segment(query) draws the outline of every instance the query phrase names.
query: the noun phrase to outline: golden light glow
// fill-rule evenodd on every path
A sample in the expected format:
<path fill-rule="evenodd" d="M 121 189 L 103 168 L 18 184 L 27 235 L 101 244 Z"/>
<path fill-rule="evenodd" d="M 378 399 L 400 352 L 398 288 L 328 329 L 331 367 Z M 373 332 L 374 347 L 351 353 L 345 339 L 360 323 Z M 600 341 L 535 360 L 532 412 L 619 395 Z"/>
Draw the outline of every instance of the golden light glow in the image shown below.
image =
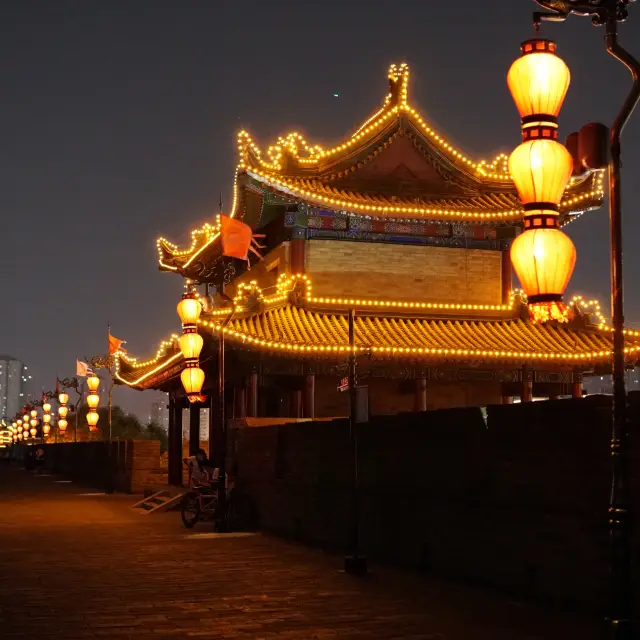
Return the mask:
<path fill-rule="evenodd" d="M 49 424 L 47 423 L 46 422 L 43 426 L 42 430 L 44 435 L 47 436 L 50 434 L 50 430 L 51 428 Z"/>
<path fill-rule="evenodd" d="M 233 202 L 229 216 L 235 217 L 238 200 L 238 176 L 244 172 L 269 185 L 304 200 L 316 202 L 323 206 L 346 209 L 366 215 L 377 215 L 384 218 L 399 217 L 452 218 L 470 220 L 507 220 L 520 218 L 522 211 L 516 209 L 500 211 L 470 211 L 432 207 L 412 206 L 409 200 L 403 206 L 382 201 L 378 203 L 363 198 L 347 200 L 321 191 L 306 189 L 295 181 L 285 179 L 282 174 L 285 165 L 284 158 L 292 159 L 303 168 L 320 165 L 330 159 L 335 162 L 343 155 L 351 154 L 395 121 L 408 117 L 417 129 L 440 151 L 465 172 L 473 171 L 484 179 L 502 182 L 511 181 L 506 154 L 501 154 L 492 160 L 473 161 L 456 148 L 428 124 L 418 111 L 408 103 L 409 68 L 406 63 L 390 66 L 388 76 L 396 88 L 394 101 L 390 92 L 385 98 L 383 106 L 355 130 L 349 139 L 331 148 L 307 142 L 301 133 L 294 131 L 278 138 L 276 144 L 269 146 L 265 155 L 246 130 L 241 130 L 237 137 L 238 161 L 234 177 Z M 220 227 L 217 219 L 215 224 L 207 223 L 200 228 L 191 231 L 191 245 L 185 249 L 163 238 L 156 239 L 160 266 L 174 272 L 180 270 L 176 265 L 165 262 L 165 253 L 171 258 L 186 259 L 180 267 L 186 268 L 209 246 L 219 238 Z M 589 194 L 580 194 L 575 201 L 563 203 L 565 207 L 590 198 L 602 198 L 602 190 L 595 189 Z M 543 71 L 551 67 L 540 67 L 541 71 L 535 82 L 538 91 L 545 86 Z M 532 58 L 540 54 L 530 54 Z"/>
<path fill-rule="evenodd" d="M 196 324 L 202 311 L 202 306 L 199 300 L 198 300 L 193 297 L 183 297 L 177 305 L 177 311 L 182 324 L 187 326 Z"/>
<path fill-rule="evenodd" d="M 43 423 L 47 424 L 50 423 L 52 418 L 50 414 L 46 413 L 42 416 Z"/>
<path fill-rule="evenodd" d="M 568 236 L 558 229 L 550 228 L 529 229 L 516 238 L 511 249 L 511 260 L 519 280 L 531 302 L 531 297 L 563 294 L 570 279 L 576 262 L 576 252 L 574 244 Z"/>
<path fill-rule="evenodd" d="M 50 413 L 51 409 L 51 405 L 49 402 L 45 402 L 42 407 L 43 411 L 46 413 Z"/>
<path fill-rule="evenodd" d="M 86 400 L 88 405 L 90 409 L 95 409 L 98 407 L 99 403 L 99 395 L 92 393 L 87 396 Z"/>
<path fill-rule="evenodd" d="M 65 405 L 68 403 L 69 397 L 68 393 L 67 393 L 63 391 L 59 394 L 58 398 L 60 405 Z"/>
<path fill-rule="evenodd" d="M 58 413 L 61 419 L 62 418 L 66 418 L 68 414 L 69 409 L 66 405 L 62 405 L 58 407 Z"/>
<path fill-rule="evenodd" d="M 181 373 L 181 381 L 185 390 L 188 395 L 197 394 L 201 392 L 204 383 L 205 377 L 204 371 L 198 367 L 187 367 Z"/>
<path fill-rule="evenodd" d="M 34 427 L 33 426 L 30 430 L 30 433 L 31 437 L 35 438 L 37 434 L 37 429 Z"/>
<path fill-rule="evenodd" d="M 90 392 L 95 393 L 99 389 L 100 383 L 100 379 L 95 374 L 91 374 L 91 375 L 87 377 L 87 386 Z"/>
<path fill-rule="evenodd" d="M 523 204 L 538 203 L 551 203 L 558 205 L 561 200 L 573 169 L 572 157 L 563 145 L 553 140 L 541 139 L 525 141 L 514 150 L 509 159 L 509 167 L 519 195 Z"/>
<path fill-rule="evenodd" d="M 95 428 L 99 420 L 99 414 L 95 411 L 89 411 L 86 416 L 86 418 L 87 422 L 90 427 L 91 428 Z"/>
<path fill-rule="evenodd" d="M 185 359 L 197 359 L 202 351 L 203 345 L 203 339 L 201 335 L 197 333 L 186 333 L 179 337 L 179 343 L 182 354 Z"/>
<path fill-rule="evenodd" d="M 538 43 L 545 41 L 528 41 L 523 48 L 531 42 L 531 52 L 523 51 L 523 55 L 513 63 L 508 73 L 507 80 L 510 91 L 521 117 L 525 118 L 537 115 L 549 115 L 557 118 L 560 111 L 570 84 L 570 72 L 565 62 L 552 51 L 544 50 L 550 48 Z"/>
<path fill-rule="evenodd" d="M 38 411 L 36 409 L 32 409 L 30 412 L 30 416 L 33 418 L 36 418 L 38 415 Z"/>
<path fill-rule="evenodd" d="M 35 428 L 38 424 L 38 420 L 37 418 L 33 418 L 30 420 L 30 424 L 32 428 Z"/>
<path fill-rule="evenodd" d="M 68 423 L 66 419 L 62 418 L 58 420 L 58 428 L 61 434 L 65 434 L 64 433 L 68 425 Z"/>

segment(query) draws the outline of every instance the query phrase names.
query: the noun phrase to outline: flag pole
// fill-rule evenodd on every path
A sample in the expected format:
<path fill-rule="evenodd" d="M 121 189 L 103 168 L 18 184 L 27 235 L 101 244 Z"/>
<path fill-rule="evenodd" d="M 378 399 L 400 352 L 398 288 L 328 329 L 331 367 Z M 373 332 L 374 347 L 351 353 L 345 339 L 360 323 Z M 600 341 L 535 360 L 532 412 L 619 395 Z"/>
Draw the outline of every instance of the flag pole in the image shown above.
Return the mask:
<path fill-rule="evenodd" d="M 108 391 L 108 415 L 109 437 L 110 444 L 112 440 L 112 399 L 113 377 L 111 370 L 111 366 L 110 329 L 110 323 L 108 323 L 108 343 L 107 347 L 108 361 L 108 371 L 111 379 Z"/>

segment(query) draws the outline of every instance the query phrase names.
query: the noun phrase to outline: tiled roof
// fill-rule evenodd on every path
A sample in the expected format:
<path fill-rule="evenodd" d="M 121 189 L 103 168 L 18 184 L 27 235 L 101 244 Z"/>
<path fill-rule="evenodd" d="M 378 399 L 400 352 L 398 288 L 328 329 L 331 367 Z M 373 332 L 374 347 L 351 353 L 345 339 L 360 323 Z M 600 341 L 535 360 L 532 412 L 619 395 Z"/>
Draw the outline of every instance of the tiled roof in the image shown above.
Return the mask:
<path fill-rule="evenodd" d="M 412 360 L 444 362 L 479 361 L 520 364 L 528 362 L 549 367 L 570 366 L 585 369 L 609 361 L 612 345 L 609 329 L 553 323 L 536 324 L 518 317 L 495 319 L 459 319 L 408 317 L 380 312 L 357 315 L 355 319 L 356 346 L 359 353 L 368 353 L 377 359 Z M 344 358 L 348 350 L 348 318 L 347 314 L 307 309 L 288 303 L 282 306 L 231 320 L 224 330 L 230 343 L 247 350 L 267 350 L 275 354 L 304 358 Z M 183 364 L 182 356 L 174 345 L 152 360 L 138 364 L 130 358 L 119 357 L 116 369 L 116 381 L 139 388 L 150 388 L 178 375 Z M 640 337 L 634 332 L 628 335 L 626 348 L 628 361 L 635 361 L 640 354 Z M 205 336 L 216 330 L 220 317 L 206 316 L 201 321 L 201 330 Z"/>
<path fill-rule="evenodd" d="M 555 323 L 537 324 L 518 318 L 495 320 L 464 320 L 413 318 L 369 314 L 355 317 L 356 346 L 381 357 L 450 359 L 471 358 L 522 360 L 589 362 L 606 360 L 611 348 L 610 334 L 606 330 L 572 328 L 568 325 Z M 253 346 L 289 351 L 329 353 L 348 350 L 348 315 L 308 310 L 289 304 L 262 313 L 231 321 L 227 329 L 231 337 L 245 342 L 249 348 Z M 640 350 L 640 340 L 636 339 L 629 347 L 634 353 Z"/>

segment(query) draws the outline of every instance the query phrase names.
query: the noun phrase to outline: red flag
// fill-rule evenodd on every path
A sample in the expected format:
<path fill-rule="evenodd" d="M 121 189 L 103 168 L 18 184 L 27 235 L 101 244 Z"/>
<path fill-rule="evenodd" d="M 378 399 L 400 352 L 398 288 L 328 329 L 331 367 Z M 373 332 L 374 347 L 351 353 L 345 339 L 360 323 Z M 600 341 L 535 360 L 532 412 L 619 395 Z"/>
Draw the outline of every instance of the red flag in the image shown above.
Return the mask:
<path fill-rule="evenodd" d="M 252 229 L 246 224 L 237 219 L 222 215 L 220 215 L 221 227 L 222 252 L 224 256 L 234 257 L 243 260 L 248 260 L 248 253 L 252 238 Z"/>
<path fill-rule="evenodd" d="M 108 340 L 109 354 L 112 355 L 120 351 L 126 353 L 125 349 L 120 346 L 126 342 L 117 338 L 113 336 L 109 333 L 108 336 Z"/>

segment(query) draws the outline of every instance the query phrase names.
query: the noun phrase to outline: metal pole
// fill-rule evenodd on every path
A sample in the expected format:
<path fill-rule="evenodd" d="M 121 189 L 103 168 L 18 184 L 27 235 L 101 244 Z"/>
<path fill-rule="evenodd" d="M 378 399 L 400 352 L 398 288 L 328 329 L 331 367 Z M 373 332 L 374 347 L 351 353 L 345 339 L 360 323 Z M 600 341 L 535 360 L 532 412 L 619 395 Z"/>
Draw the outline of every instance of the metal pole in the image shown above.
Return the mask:
<path fill-rule="evenodd" d="M 609 203 L 611 246 L 611 299 L 613 334 L 613 420 L 611 441 L 612 479 L 609 513 L 609 522 L 611 553 L 611 590 L 610 619 L 612 635 L 616 640 L 627 640 L 632 637 L 633 613 L 632 548 L 630 500 L 629 457 L 629 428 L 626 405 L 624 338 L 623 274 L 621 175 L 621 134 L 640 98 L 640 64 L 618 43 L 618 18 L 616 8 L 611 8 L 606 25 L 606 44 L 608 53 L 621 62 L 629 69 L 633 77 L 632 89 L 610 131 Z"/>
<path fill-rule="evenodd" d="M 112 390 L 114 385 L 113 381 L 109 387 L 108 394 L 108 415 L 109 437 L 109 442 L 112 443 Z M 111 373 L 110 369 L 109 371 L 110 375 Z"/>
<path fill-rule="evenodd" d="M 359 555 L 359 521 L 360 517 L 359 500 L 358 442 L 357 435 L 357 402 L 356 377 L 355 328 L 355 311 L 352 307 L 349 311 L 348 323 L 349 341 L 348 375 L 350 407 L 349 418 L 349 436 L 352 461 L 351 512 L 351 520 L 349 529 L 347 554 L 344 565 L 345 572 L 357 575 L 367 574 L 367 559 Z"/>
<path fill-rule="evenodd" d="M 219 432 L 220 440 L 218 444 L 219 448 L 218 461 L 219 474 L 218 493 L 218 500 L 219 514 L 221 514 L 219 521 L 223 528 L 226 527 L 226 453 L 227 437 L 225 419 L 225 349 L 224 329 L 225 325 L 224 322 L 220 329 L 218 340 L 218 406 Z M 224 292 L 224 284 L 220 287 L 222 295 Z"/>

